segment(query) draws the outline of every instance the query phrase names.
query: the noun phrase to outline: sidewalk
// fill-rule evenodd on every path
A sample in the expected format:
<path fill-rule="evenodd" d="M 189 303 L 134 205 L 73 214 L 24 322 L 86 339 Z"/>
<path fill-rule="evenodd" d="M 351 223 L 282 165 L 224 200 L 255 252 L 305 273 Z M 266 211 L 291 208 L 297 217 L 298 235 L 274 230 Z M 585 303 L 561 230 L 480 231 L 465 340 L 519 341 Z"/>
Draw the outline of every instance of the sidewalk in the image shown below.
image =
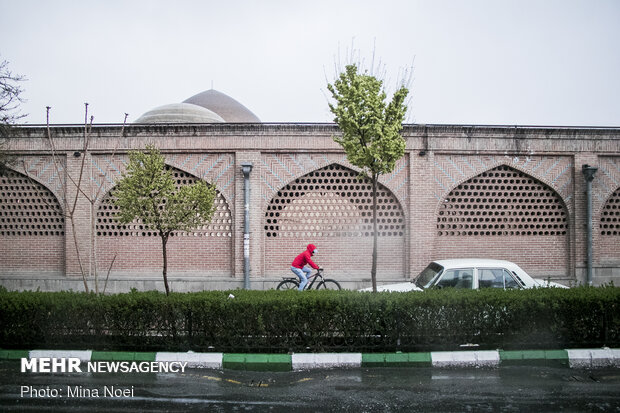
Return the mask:
<path fill-rule="evenodd" d="M 491 368 L 528 365 L 553 366 L 572 368 L 598 368 L 613 367 L 620 368 L 620 349 L 601 348 L 597 349 L 538 350 L 511 350 L 435 352 L 403 353 L 321 353 L 269 354 L 209 353 L 179 352 L 114 352 L 83 350 L 0 350 L 0 360 L 18 360 L 22 358 L 78 358 L 82 361 L 146 361 L 169 362 L 174 361 L 187 362 L 187 368 L 227 369 L 261 371 L 290 371 L 337 368 L 382 367 L 426 367 L 449 368 L 463 367 L 474 368 Z"/>

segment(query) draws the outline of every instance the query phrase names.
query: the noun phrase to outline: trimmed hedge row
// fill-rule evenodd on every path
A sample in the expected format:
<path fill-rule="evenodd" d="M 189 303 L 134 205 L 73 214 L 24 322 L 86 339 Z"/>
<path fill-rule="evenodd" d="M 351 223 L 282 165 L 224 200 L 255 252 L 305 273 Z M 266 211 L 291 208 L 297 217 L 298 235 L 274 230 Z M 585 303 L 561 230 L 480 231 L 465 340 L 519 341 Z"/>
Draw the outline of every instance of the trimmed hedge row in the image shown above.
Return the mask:
<path fill-rule="evenodd" d="M 581 287 L 570 289 L 540 289 L 517 291 L 454 291 L 446 290 L 404 293 L 362 293 L 350 291 L 213 291 L 194 293 L 173 293 L 169 296 L 156 292 L 135 292 L 113 295 L 102 295 L 68 292 L 49 293 L 0 291 L 0 347 L 24 349 L 44 348 L 152 351 L 290 352 L 349 351 L 410 351 L 453 350 L 465 345 L 476 345 L 480 348 L 530 349 L 620 346 L 620 287 Z"/>

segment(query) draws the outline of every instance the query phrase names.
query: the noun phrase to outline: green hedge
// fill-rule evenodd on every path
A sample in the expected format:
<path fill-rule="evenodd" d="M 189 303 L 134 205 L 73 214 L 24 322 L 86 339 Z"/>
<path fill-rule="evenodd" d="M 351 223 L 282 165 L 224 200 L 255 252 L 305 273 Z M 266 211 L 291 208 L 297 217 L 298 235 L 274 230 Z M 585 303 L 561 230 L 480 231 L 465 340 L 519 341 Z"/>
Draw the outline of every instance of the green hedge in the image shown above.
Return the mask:
<path fill-rule="evenodd" d="M 402 293 L 362 293 L 350 291 L 214 291 L 195 293 L 173 293 L 168 297 L 158 292 L 135 292 L 113 295 L 101 295 L 67 292 L 48 293 L 0 291 L 0 347 L 22 349 L 46 348 L 153 351 L 289 352 L 350 351 L 399 351 L 455 350 L 464 344 L 475 344 L 481 348 L 519 349 L 620 346 L 620 288 L 612 287 L 591 288 L 582 287 L 570 289 L 540 289 L 517 291 L 452 291 L 448 290 Z"/>

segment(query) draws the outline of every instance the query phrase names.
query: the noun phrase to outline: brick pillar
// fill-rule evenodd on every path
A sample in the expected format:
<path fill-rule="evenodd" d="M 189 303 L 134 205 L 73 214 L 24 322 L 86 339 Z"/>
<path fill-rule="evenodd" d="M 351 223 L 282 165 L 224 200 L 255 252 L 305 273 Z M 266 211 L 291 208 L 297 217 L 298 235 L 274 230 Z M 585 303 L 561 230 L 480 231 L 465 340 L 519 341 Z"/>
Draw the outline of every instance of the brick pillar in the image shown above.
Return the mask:
<path fill-rule="evenodd" d="M 80 180 L 80 170 L 82 166 L 82 160 L 85 155 L 82 151 L 79 157 L 74 156 L 74 152 L 67 152 L 66 157 L 66 171 L 67 177 L 65 181 L 67 197 L 65 201 L 66 214 L 65 229 L 65 253 L 66 273 L 67 277 L 77 277 L 82 281 L 82 273 L 80 269 L 80 260 L 84 271 L 88 276 L 90 261 L 91 223 L 90 204 L 83 194 L 79 194 L 76 207 L 73 216 L 73 224 L 69 214 L 73 207 L 78 191 L 77 185 Z M 88 159 L 86 159 L 81 181 L 81 187 L 84 192 L 89 193 L 90 177 L 88 168 L 90 163 Z M 94 291 L 94 281 L 87 279 L 88 283 L 88 287 Z M 79 252 L 79 260 L 76 248 L 76 239 Z M 74 231 L 76 235 L 74 240 Z"/>
<path fill-rule="evenodd" d="M 434 241 L 436 234 L 435 212 L 437 204 L 437 200 L 434 195 L 433 162 L 433 152 L 427 152 L 420 156 L 420 150 L 415 150 L 411 153 L 409 174 L 410 178 L 410 202 L 409 206 L 410 224 L 410 277 L 415 277 L 431 261 Z"/>
<path fill-rule="evenodd" d="M 262 281 L 264 275 L 263 256 L 263 239 L 262 220 L 261 183 L 262 165 L 260 152 L 237 152 L 235 156 L 235 197 L 234 204 L 235 208 L 234 215 L 235 219 L 233 240 L 234 244 L 233 259 L 234 278 L 242 282 L 244 275 L 244 176 L 240 165 L 247 162 L 253 165 L 249 176 L 250 192 L 250 237 L 249 241 L 250 257 L 250 289 L 262 289 L 262 285 L 251 285 L 257 281 Z"/>
<path fill-rule="evenodd" d="M 587 164 L 593 166 L 598 166 L 598 157 L 593 153 L 575 153 L 574 170 L 575 183 L 574 187 L 575 195 L 574 232 L 573 230 L 574 269 L 577 282 L 585 284 L 586 280 L 587 250 L 587 217 L 586 194 L 586 182 L 582 170 L 583 165 Z M 592 234 L 593 240 L 593 260 L 596 264 L 596 254 L 600 230 L 595 220 L 596 214 L 596 203 L 593 196 L 593 230 Z M 596 280 L 596 271 L 594 271 L 593 280 Z M 595 183 L 597 178 L 595 174 Z"/>

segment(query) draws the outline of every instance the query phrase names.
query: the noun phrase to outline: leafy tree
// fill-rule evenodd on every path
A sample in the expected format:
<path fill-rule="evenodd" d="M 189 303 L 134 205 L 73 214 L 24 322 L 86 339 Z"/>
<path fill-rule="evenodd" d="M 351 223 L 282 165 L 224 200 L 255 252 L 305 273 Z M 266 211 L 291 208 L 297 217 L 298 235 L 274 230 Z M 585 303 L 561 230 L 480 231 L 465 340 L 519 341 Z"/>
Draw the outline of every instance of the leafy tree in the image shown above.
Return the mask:
<path fill-rule="evenodd" d="M 5 139 L 9 134 L 11 126 L 26 115 L 18 112 L 19 104 L 24 101 L 19 95 L 24 91 L 18 84 L 26 79 L 23 76 L 12 73 L 8 67 L 8 61 L 2 60 L 0 63 L 0 175 L 3 175 L 7 166 L 11 164 L 11 159 L 6 153 L 4 149 Z"/>
<path fill-rule="evenodd" d="M 377 188 L 379 176 L 393 171 L 396 161 L 404 155 L 405 141 L 401 135 L 402 125 L 407 109 L 405 101 L 409 91 L 405 86 L 400 87 L 393 95 L 391 102 L 386 103 L 386 93 L 382 88 L 384 82 L 371 75 L 359 72 L 356 64 L 350 64 L 345 67 L 345 71 L 340 73 L 335 81 L 327 86 L 336 104 L 329 103 L 329 108 L 335 116 L 334 120 L 340 127 L 343 137 L 333 137 L 345 150 L 349 162 L 362 169 L 362 175 L 370 179 L 372 185 L 373 237 L 373 247 L 371 276 L 373 291 L 376 292 L 377 249 L 378 238 L 377 229 Z"/>
<path fill-rule="evenodd" d="M 165 166 L 164 158 L 154 146 L 147 146 L 147 152 L 133 151 L 129 153 L 130 160 L 126 170 L 114 191 L 115 203 L 120 209 L 117 219 L 120 224 L 126 225 L 137 219 L 141 221 L 144 226 L 158 233 L 162 242 L 163 266 L 163 276 L 166 294 L 170 294 L 167 276 L 167 242 L 174 231 L 189 231 L 209 222 L 215 209 L 213 204 L 216 194 L 215 187 L 203 181 L 177 188 L 171 172 Z"/>

